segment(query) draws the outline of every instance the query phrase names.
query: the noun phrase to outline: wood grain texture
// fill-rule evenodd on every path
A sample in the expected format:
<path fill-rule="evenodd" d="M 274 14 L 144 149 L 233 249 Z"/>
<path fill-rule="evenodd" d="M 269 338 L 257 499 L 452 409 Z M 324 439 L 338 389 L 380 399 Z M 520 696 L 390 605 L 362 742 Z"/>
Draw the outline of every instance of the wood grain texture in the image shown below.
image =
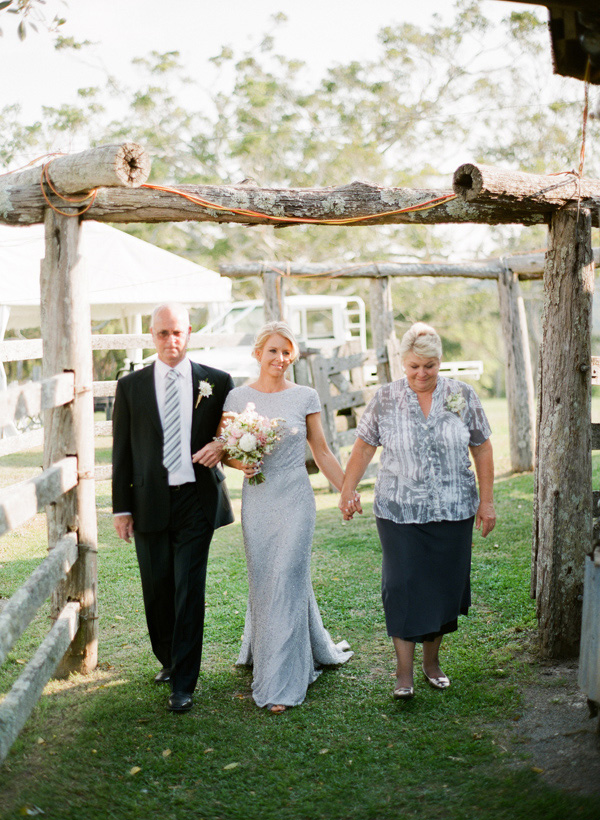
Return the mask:
<path fill-rule="evenodd" d="M 579 650 L 584 558 L 592 543 L 591 418 L 591 319 L 594 273 L 591 251 L 591 221 L 589 211 L 583 209 L 579 215 L 564 211 L 556 214 L 552 221 L 546 271 L 544 276 L 545 292 L 542 351 L 540 361 L 533 545 L 532 550 L 532 592 L 536 598 L 541 652 L 544 656 L 556 658 L 576 656 Z"/>

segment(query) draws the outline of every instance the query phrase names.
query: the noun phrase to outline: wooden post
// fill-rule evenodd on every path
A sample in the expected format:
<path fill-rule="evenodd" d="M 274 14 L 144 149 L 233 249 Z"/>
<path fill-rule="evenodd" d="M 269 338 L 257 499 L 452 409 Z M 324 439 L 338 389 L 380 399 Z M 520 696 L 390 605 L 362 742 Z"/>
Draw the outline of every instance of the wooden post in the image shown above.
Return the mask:
<path fill-rule="evenodd" d="M 378 382 L 382 384 L 399 379 L 402 375 L 402 369 L 398 354 L 398 342 L 394 328 L 394 319 L 392 306 L 391 283 L 390 277 L 370 278 L 370 306 L 372 341 L 372 345 L 377 355 L 387 353 L 387 361 L 377 365 L 377 372 Z"/>
<path fill-rule="evenodd" d="M 97 530 L 95 506 L 93 409 L 91 335 L 90 313 L 85 272 L 78 253 L 79 223 L 78 218 L 61 216 L 49 209 L 46 213 L 46 254 L 41 267 L 41 314 L 44 343 L 43 368 L 45 377 L 70 370 L 74 373 L 75 398 L 71 404 L 45 412 L 45 429 L 44 465 L 47 469 L 52 463 L 68 455 L 76 455 L 78 463 L 78 482 L 75 488 L 47 509 L 49 548 L 57 544 L 66 532 L 77 531 L 79 557 L 65 582 L 59 585 L 52 599 L 52 616 L 56 619 L 68 599 L 80 602 L 80 627 L 58 670 L 59 676 L 74 671 L 87 674 L 97 665 Z"/>
<path fill-rule="evenodd" d="M 578 652 L 581 622 L 584 557 L 591 547 L 592 531 L 591 436 L 590 416 L 591 412 L 591 317 L 594 275 L 591 251 L 591 214 L 583 207 L 578 215 L 576 209 L 560 211 L 552 217 L 544 281 L 545 301 L 539 380 L 539 398 L 532 567 L 532 592 L 536 599 L 542 656 L 555 658 L 576 656 Z"/>
<path fill-rule="evenodd" d="M 264 311 L 265 322 L 277 321 L 281 321 L 285 319 L 283 278 L 280 274 L 270 271 L 265 271 L 263 275 Z"/>
<path fill-rule="evenodd" d="M 511 465 L 513 472 L 531 471 L 533 467 L 535 415 L 533 379 L 530 355 L 526 314 L 517 275 L 506 267 L 499 275 L 498 282 L 499 305 L 506 356 L 506 386 L 509 415 L 509 430 Z"/>

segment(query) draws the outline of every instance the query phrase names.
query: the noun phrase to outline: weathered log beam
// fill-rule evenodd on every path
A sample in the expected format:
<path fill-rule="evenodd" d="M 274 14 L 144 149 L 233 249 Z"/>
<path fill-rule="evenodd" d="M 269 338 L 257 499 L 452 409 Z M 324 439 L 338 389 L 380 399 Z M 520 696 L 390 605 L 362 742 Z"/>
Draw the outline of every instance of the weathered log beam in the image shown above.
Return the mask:
<path fill-rule="evenodd" d="M 89 149 L 76 154 L 58 156 L 51 160 L 48 170 L 50 180 L 60 193 L 75 193 L 86 192 L 93 188 L 116 187 L 137 188 L 147 181 L 151 167 L 150 158 L 142 146 L 132 142 L 121 143 Z M 39 184 L 42 166 L 35 167 L 3 178 L 5 185 Z"/>
<path fill-rule="evenodd" d="M 486 204 L 471 204 L 459 198 L 444 201 L 443 197 L 452 197 L 452 191 L 393 188 L 384 188 L 361 182 L 355 182 L 341 187 L 312 189 L 270 189 L 241 185 L 200 186 L 180 185 L 175 190 L 223 207 L 262 214 L 257 216 L 202 206 L 173 192 L 144 187 L 138 188 L 101 188 L 92 206 L 81 218 L 103 222 L 122 223 L 144 222 L 148 223 L 189 221 L 254 225 L 269 224 L 279 227 L 286 227 L 306 219 L 319 221 L 355 219 L 369 215 L 369 220 L 345 223 L 348 227 L 390 224 L 433 224 L 456 223 L 511 224 L 536 224 L 545 222 L 548 218 L 541 207 L 524 209 Z M 0 222 L 11 224 L 29 224 L 42 222 L 45 205 L 38 183 L 20 187 L 12 187 L 8 203 L 0 190 Z M 442 199 L 441 203 L 426 210 L 405 211 L 406 208 L 419 206 L 438 198 Z"/>
<path fill-rule="evenodd" d="M 568 172 L 551 175 L 539 175 L 482 165 L 469 164 L 462 164 L 455 172 L 453 178 L 453 190 L 464 202 L 485 206 L 492 205 L 501 209 L 515 209 L 520 213 L 527 210 L 538 213 L 550 213 L 569 204 L 576 204 L 580 200 L 581 207 L 597 209 L 600 202 L 600 180 L 580 179 L 573 173 Z M 598 226 L 598 216 L 596 212 L 594 225 Z"/>
<path fill-rule="evenodd" d="M 504 267 L 498 259 L 487 262 L 477 263 L 391 263 L 386 262 L 357 264 L 335 263 L 322 263 L 252 262 L 236 264 L 223 264 L 219 266 L 220 275 L 232 278 L 263 275 L 267 273 L 278 273 L 285 276 L 324 278 L 370 278 L 436 276 L 459 277 L 496 280 Z"/>
<path fill-rule="evenodd" d="M 268 272 L 274 272 L 286 276 L 312 278 L 351 278 L 414 277 L 424 276 L 458 278 L 469 278 L 497 280 L 504 271 L 509 270 L 521 279 L 542 279 L 545 263 L 545 253 L 533 253 L 510 256 L 478 262 L 449 263 L 445 262 L 403 262 L 399 263 L 387 262 L 346 263 L 338 262 L 312 263 L 297 263 L 272 261 L 221 264 L 219 268 L 220 275 L 232 278 L 239 278 L 251 276 L 260 276 Z M 600 247 L 593 250 L 595 267 L 600 266 Z"/>
<path fill-rule="evenodd" d="M 101 188 L 105 195 L 118 188 L 132 189 L 141 186 L 148 178 L 150 171 L 150 159 L 141 146 L 130 142 L 117 145 L 102 146 L 76 154 L 55 157 L 46 170 L 53 187 L 62 195 L 78 194 Z M 11 224 L 30 224 L 44 221 L 45 200 L 41 188 L 42 164 L 29 169 L 0 177 L 0 222 Z M 44 183 L 45 195 L 62 210 L 72 203 L 65 203 L 51 192 L 48 185 Z"/>

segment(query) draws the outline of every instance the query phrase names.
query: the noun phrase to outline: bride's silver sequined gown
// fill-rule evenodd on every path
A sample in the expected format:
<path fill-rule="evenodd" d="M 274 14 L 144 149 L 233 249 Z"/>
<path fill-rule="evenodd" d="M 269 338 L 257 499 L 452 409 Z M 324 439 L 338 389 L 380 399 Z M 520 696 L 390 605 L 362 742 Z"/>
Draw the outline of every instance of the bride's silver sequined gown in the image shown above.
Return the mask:
<path fill-rule="evenodd" d="M 242 525 L 249 576 L 249 598 L 241 650 L 237 661 L 237 665 L 253 665 L 253 697 L 259 707 L 269 704 L 298 705 L 304 701 L 308 687 L 320 675 L 319 666 L 344 663 L 353 655 L 346 640 L 335 645 L 323 625 L 311 583 L 310 563 L 316 508 L 314 496 L 305 464 L 307 414 L 321 411 L 318 395 L 312 388 L 296 385 L 278 393 L 264 393 L 247 386 L 233 389 L 226 398 L 225 410 L 240 412 L 252 401 L 261 416 L 285 418 L 282 436 L 271 454 L 265 457 L 263 467 L 266 482 L 251 487 L 245 479 L 242 494 Z"/>

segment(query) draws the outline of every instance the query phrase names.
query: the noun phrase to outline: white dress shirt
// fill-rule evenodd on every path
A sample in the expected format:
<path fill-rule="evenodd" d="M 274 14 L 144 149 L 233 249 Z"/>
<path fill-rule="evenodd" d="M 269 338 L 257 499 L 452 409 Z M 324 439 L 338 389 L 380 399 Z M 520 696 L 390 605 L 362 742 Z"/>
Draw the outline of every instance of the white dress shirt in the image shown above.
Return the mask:
<path fill-rule="evenodd" d="M 177 485 L 196 481 L 190 450 L 193 403 L 192 369 L 190 360 L 186 357 L 174 368 L 180 375 L 176 382 L 179 389 L 180 415 L 181 464 L 177 470 L 169 471 L 168 480 L 169 485 Z M 158 358 L 155 363 L 154 374 L 155 389 L 160 418 L 164 428 L 164 412 L 166 392 L 166 378 L 171 368 Z"/>

